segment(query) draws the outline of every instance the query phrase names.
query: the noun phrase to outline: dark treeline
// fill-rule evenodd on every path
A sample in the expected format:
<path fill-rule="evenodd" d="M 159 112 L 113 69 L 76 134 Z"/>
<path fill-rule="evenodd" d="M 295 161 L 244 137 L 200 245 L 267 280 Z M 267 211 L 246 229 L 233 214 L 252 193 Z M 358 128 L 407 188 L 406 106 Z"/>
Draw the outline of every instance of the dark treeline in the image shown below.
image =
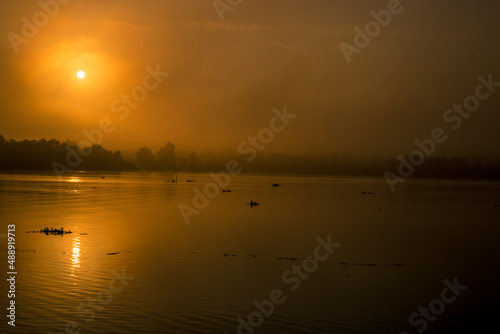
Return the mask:
<path fill-rule="evenodd" d="M 117 171 L 136 170 L 133 163 L 125 161 L 121 155 L 120 151 L 112 152 L 105 149 L 99 145 L 93 145 L 91 149 L 87 148 L 88 154 L 83 157 L 77 153 L 79 148 L 76 144 L 68 142 L 61 143 L 60 141 L 54 139 L 48 140 L 42 139 L 38 141 L 34 140 L 28 140 L 18 141 L 12 140 L 6 141 L 4 137 L 0 134 L 0 169 L 5 170 L 53 170 L 53 161 L 66 165 L 69 152 L 75 152 L 70 161 L 76 164 L 74 170 L 90 170 Z"/>
<path fill-rule="evenodd" d="M 495 179 L 500 179 L 500 160 L 494 160 L 484 161 L 480 159 L 471 160 L 463 157 L 428 157 L 422 165 L 414 168 L 412 176 L 421 177 L 452 178 L 472 178 Z M 402 161 L 394 159 L 392 159 L 387 162 L 387 169 L 395 173 L 397 172 Z M 408 161 L 408 157 L 404 157 Z"/>
<path fill-rule="evenodd" d="M 188 171 L 221 171 L 226 169 L 227 162 L 231 160 L 235 160 L 239 162 L 242 167 L 244 172 L 253 173 L 276 173 L 299 174 L 336 175 L 380 175 L 384 167 L 384 162 L 350 158 L 348 154 L 338 154 L 334 153 L 317 155 L 304 155 L 277 153 L 272 153 L 258 152 L 253 160 L 247 161 L 252 158 L 252 154 L 242 155 L 235 153 L 231 154 L 225 153 L 203 153 L 189 152 L 191 153 L 178 154 L 177 165 L 179 170 Z"/>
<path fill-rule="evenodd" d="M 38 140 L 8 141 L 0 134 L 0 170 L 53 170 L 54 162 L 68 166 L 68 156 L 73 165 L 69 165 L 73 170 L 130 171 L 138 170 L 153 171 L 172 171 L 175 165 L 178 171 L 197 172 L 224 171 L 229 160 L 237 160 L 246 173 L 277 173 L 331 175 L 355 175 L 382 176 L 387 170 L 397 175 L 401 162 L 396 159 L 385 161 L 355 159 L 346 154 L 298 155 L 257 152 L 254 160 L 252 154 L 242 155 L 235 153 L 207 153 L 185 152 L 177 153 L 175 145 L 169 142 L 155 153 L 151 148 L 143 147 L 125 158 L 120 151 L 111 152 L 99 145 L 94 145 L 90 148 L 80 149 L 76 143 L 68 141 L 63 142 L 53 139 L 48 141 L 44 139 Z M 422 165 L 415 168 L 411 175 L 417 177 L 500 179 L 500 160 L 472 160 L 461 157 L 427 157 Z"/>

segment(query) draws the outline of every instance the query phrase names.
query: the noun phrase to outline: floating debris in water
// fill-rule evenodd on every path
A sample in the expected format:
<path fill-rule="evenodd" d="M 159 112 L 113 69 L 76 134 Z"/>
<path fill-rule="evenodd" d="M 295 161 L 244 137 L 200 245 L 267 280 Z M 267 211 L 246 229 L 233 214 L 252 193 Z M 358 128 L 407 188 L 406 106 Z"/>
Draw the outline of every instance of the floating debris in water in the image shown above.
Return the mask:
<path fill-rule="evenodd" d="M 249 205 L 251 207 L 258 206 L 261 204 L 257 202 L 256 202 L 252 200 L 253 201 L 251 201 L 248 203 L 246 204 Z"/>
<path fill-rule="evenodd" d="M 123 251 L 119 252 L 114 252 L 108 253 L 105 255 L 116 255 L 122 253 L 131 253 L 131 251 Z"/>
<path fill-rule="evenodd" d="M 348 266 L 355 267 L 375 267 L 378 265 L 375 263 L 349 263 L 344 261 L 337 263 L 345 267 L 350 267 Z M 385 265 L 386 267 L 391 266 L 404 266 L 404 264 L 397 263 L 395 264 L 385 263 Z"/>
<path fill-rule="evenodd" d="M 222 192 L 232 192 L 232 190 L 228 189 L 223 189 Z"/>
<path fill-rule="evenodd" d="M 281 185 L 279 184 L 275 183 L 271 185 L 274 187 L 278 187 Z"/>
<path fill-rule="evenodd" d="M 187 182 L 195 182 L 195 180 L 188 179 L 188 180 L 185 181 Z"/>
<path fill-rule="evenodd" d="M 226 257 L 230 257 L 239 256 L 236 254 L 232 254 L 224 253 L 224 256 Z"/>
<path fill-rule="evenodd" d="M 295 257 L 279 257 L 275 259 L 282 260 L 296 261 L 299 259 Z M 314 261 L 315 259 L 311 257 L 305 257 L 301 259 L 304 259 L 302 260 L 310 261 Z"/>
<path fill-rule="evenodd" d="M 41 229 L 37 231 L 28 231 L 25 233 L 42 233 L 46 235 L 60 235 L 73 233 L 73 232 L 69 230 L 67 231 L 63 230 L 65 229 L 61 227 L 60 229 L 54 228 L 56 229 L 52 228 L 45 227 L 44 229 Z"/>

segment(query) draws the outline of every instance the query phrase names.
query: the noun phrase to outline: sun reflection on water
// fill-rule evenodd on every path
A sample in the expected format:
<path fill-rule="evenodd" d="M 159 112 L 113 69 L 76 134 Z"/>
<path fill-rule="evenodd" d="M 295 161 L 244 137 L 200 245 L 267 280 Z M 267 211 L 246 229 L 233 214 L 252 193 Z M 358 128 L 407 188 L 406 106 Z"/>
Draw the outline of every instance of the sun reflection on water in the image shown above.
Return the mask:
<path fill-rule="evenodd" d="M 75 194 L 76 194 L 80 193 L 79 186 L 80 185 L 82 181 L 79 177 L 75 176 L 68 177 L 70 178 L 65 179 L 65 183 L 66 182 L 70 184 L 74 184 L 75 189 L 72 189 L 72 193 Z M 72 185 L 71 187 L 73 187 Z"/>
<path fill-rule="evenodd" d="M 80 269 L 80 256 L 81 252 L 80 243 L 80 238 L 79 236 L 75 236 L 73 240 L 72 248 L 71 267 L 71 276 L 75 276 L 74 273 L 79 267 Z"/>
<path fill-rule="evenodd" d="M 77 183 L 81 182 L 81 179 L 80 178 L 75 176 L 72 176 L 65 180 L 66 182 Z"/>

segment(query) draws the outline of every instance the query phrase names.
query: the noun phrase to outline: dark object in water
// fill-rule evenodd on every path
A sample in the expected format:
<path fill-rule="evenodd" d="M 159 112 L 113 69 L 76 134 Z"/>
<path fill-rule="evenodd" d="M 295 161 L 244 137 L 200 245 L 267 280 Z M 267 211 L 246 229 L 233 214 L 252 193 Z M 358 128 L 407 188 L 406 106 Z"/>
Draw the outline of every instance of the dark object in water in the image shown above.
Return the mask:
<path fill-rule="evenodd" d="M 102 179 L 105 179 L 105 176 L 102 176 Z"/>
<path fill-rule="evenodd" d="M 223 189 L 222 192 L 233 192 L 229 189 Z"/>
<path fill-rule="evenodd" d="M 59 229 L 57 229 L 45 227 L 44 229 L 40 229 L 39 231 L 28 231 L 25 233 L 42 233 L 46 235 L 60 235 L 74 233 L 71 231 L 65 231 L 63 227 L 62 227 Z"/>
<path fill-rule="evenodd" d="M 231 256 L 232 257 L 237 256 L 239 255 L 233 254 L 224 253 L 224 256 L 227 257 Z"/>
<path fill-rule="evenodd" d="M 131 253 L 131 251 L 123 251 L 119 252 L 115 252 L 107 253 L 107 255 L 116 255 L 122 253 Z"/>
<path fill-rule="evenodd" d="M 251 207 L 258 206 L 261 204 L 257 202 L 256 202 L 252 200 L 253 201 L 251 201 L 247 204 Z"/>
<path fill-rule="evenodd" d="M 185 181 L 187 182 L 195 182 L 195 180 L 188 179 L 188 180 Z"/>
<path fill-rule="evenodd" d="M 363 195 L 366 194 L 372 195 L 376 193 L 372 192 L 369 192 L 363 191 L 362 192 Z"/>
<path fill-rule="evenodd" d="M 275 183 L 271 185 L 274 187 L 278 187 L 281 185 L 279 184 Z"/>
<path fill-rule="evenodd" d="M 378 265 L 375 263 L 350 263 L 343 261 L 341 262 L 340 262 L 337 264 L 344 266 L 342 267 L 347 267 L 351 266 L 352 267 L 368 267 L 370 268 L 375 267 Z M 401 263 L 396 264 L 386 263 L 385 264 L 386 267 L 393 266 L 399 267 L 400 266 L 406 266 L 403 264 L 399 264 Z"/>

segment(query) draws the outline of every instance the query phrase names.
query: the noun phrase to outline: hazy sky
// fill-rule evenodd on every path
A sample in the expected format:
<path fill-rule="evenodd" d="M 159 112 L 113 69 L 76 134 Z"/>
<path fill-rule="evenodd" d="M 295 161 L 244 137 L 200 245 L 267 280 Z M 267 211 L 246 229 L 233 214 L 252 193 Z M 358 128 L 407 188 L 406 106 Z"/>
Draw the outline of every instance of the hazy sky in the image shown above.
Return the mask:
<path fill-rule="evenodd" d="M 8 38 L 10 32 L 22 36 L 23 16 L 31 22 L 41 8 L 37 1 L 0 1 L 0 133 L 9 139 L 32 139 L 49 138 L 83 140 L 82 130 L 96 129 L 103 118 L 111 118 L 117 129 L 104 135 L 102 145 L 111 149 L 130 149 L 146 145 L 156 148 L 170 140 L 184 150 L 235 151 L 241 142 L 269 124 L 273 108 L 287 107 L 288 112 L 299 115 L 267 147 L 268 152 L 322 153 L 347 151 L 356 156 L 378 156 L 386 158 L 408 153 L 415 148 L 414 138 L 427 138 L 435 127 L 443 127 L 450 138 L 437 149 L 439 154 L 451 154 L 497 156 L 500 139 L 500 88 L 454 131 L 443 120 L 444 111 L 475 93 L 479 74 L 500 81 L 500 3 L 496 0 L 467 1 L 447 0 L 401 0 L 402 12 L 392 16 L 391 22 L 358 54 L 352 54 L 352 62 L 348 64 L 339 46 L 343 42 L 354 45 L 355 26 L 362 28 L 373 19 L 369 11 L 386 9 L 389 1 L 333 0 L 245 0 L 225 14 L 222 23 L 211 0 L 159 0 L 143 1 L 121 0 L 72 0 L 60 7 L 58 13 L 15 50 Z M 112 102 L 141 83 L 148 73 L 146 67 L 156 68 L 158 63 L 161 70 L 170 73 L 123 121 L 111 109 Z M 76 77 L 78 69 L 87 72 L 82 81 Z"/>

